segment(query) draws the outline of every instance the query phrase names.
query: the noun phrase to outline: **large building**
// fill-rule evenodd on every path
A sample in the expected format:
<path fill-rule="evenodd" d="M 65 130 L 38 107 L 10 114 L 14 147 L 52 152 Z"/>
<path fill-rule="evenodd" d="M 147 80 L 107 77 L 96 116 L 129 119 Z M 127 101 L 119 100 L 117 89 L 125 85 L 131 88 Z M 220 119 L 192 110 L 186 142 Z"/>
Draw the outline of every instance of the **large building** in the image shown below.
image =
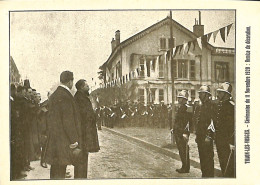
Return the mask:
<path fill-rule="evenodd" d="M 188 90 L 189 94 L 191 100 L 198 99 L 198 95 L 197 91 L 202 84 L 206 84 L 211 86 L 212 95 L 216 97 L 216 90 L 221 82 L 228 81 L 234 86 L 234 71 L 235 67 L 234 52 L 234 48 L 215 47 L 204 40 L 200 51 L 190 49 L 190 51 L 179 51 L 174 57 L 172 65 L 168 58 L 165 54 L 171 46 L 174 47 L 194 40 L 204 35 L 204 25 L 201 25 L 201 16 L 198 23 L 196 20 L 193 28 L 193 32 L 189 30 L 174 20 L 167 16 L 166 18 L 120 43 L 120 31 L 115 31 L 115 39 L 112 39 L 111 44 L 112 50 L 111 54 L 105 63 L 100 68 L 105 72 L 104 83 L 110 83 L 120 78 L 123 82 L 130 83 L 134 83 L 138 84 L 135 90 L 138 95 L 133 101 L 138 99 L 146 103 L 149 102 L 158 103 L 162 101 L 166 104 L 172 103 L 172 88 L 171 71 L 174 71 L 174 82 L 175 94 L 184 89 Z M 139 68 L 138 76 L 132 72 Z M 172 32 L 173 39 L 170 39 L 170 24 Z"/>

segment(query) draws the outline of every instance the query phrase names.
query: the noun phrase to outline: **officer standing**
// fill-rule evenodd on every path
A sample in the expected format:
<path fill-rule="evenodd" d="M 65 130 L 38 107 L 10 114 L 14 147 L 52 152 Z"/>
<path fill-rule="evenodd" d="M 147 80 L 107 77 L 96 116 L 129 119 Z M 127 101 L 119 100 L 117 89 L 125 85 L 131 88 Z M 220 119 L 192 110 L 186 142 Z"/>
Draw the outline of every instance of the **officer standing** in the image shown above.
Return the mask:
<path fill-rule="evenodd" d="M 195 140 L 198 146 L 199 155 L 202 174 L 202 177 L 214 177 L 214 161 L 213 156 L 214 158 L 213 145 L 213 140 L 211 136 L 210 138 L 209 132 L 211 132 L 211 130 L 209 130 L 211 124 L 212 116 L 212 107 L 211 98 L 210 100 L 211 95 L 209 86 L 205 85 L 202 85 L 198 91 L 200 100 L 202 104 L 196 107 L 194 115 L 196 118 L 194 119 L 195 121 L 196 138 Z"/>
<path fill-rule="evenodd" d="M 187 108 L 186 104 L 188 99 L 188 92 L 185 90 L 183 90 L 177 95 L 179 107 L 177 110 L 176 115 L 174 122 L 174 127 L 173 129 L 176 142 L 180 157 L 182 162 L 182 166 L 180 169 L 176 169 L 177 172 L 180 173 L 189 173 L 190 168 L 189 149 L 188 142 L 189 132 L 188 117 Z"/>
<path fill-rule="evenodd" d="M 231 95 L 232 87 L 230 83 L 228 82 L 223 82 L 217 90 L 217 95 L 218 99 L 214 102 L 213 113 L 213 117 L 214 125 L 216 132 L 216 138 L 215 138 L 218 156 L 222 173 L 224 177 L 235 177 L 235 164 L 234 162 L 235 158 L 234 153 L 235 155 L 234 136 L 234 103 L 231 99 Z"/>

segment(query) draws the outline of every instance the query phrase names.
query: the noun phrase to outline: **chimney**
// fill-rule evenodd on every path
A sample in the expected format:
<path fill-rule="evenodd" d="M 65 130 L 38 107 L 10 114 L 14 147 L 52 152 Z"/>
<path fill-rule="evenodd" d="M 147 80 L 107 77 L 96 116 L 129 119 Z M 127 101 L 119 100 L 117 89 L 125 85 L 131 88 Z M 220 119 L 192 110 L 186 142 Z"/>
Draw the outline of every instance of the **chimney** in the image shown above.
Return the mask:
<path fill-rule="evenodd" d="M 201 13 L 199 10 L 199 20 L 197 23 L 196 17 L 195 20 L 195 25 L 193 27 L 193 31 L 197 37 L 203 36 L 204 34 L 204 25 L 201 25 Z M 199 22 L 199 25 L 198 23 Z"/>
<path fill-rule="evenodd" d="M 114 38 L 112 38 L 111 45 L 112 52 L 113 52 L 116 46 L 116 40 L 115 42 Z"/>
<path fill-rule="evenodd" d="M 115 41 L 117 47 L 120 43 L 120 31 L 118 29 L 115 33 Z"/>

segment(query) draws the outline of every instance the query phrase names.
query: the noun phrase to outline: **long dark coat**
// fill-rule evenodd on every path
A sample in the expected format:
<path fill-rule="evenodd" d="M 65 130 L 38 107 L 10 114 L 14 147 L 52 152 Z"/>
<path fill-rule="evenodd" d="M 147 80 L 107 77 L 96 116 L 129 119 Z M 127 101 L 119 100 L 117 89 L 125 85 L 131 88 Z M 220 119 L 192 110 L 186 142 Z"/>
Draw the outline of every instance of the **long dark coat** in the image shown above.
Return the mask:
<path fill-rule="evenodd" d="M 85 93 L 81 91 L 77 91 L 74 97 L 79 109 L 81 117 L 82 138 L 82 144 L 86 152 L 98 152 L 100 149 L 99 144 L 97 131 L 96 124 L 96 116 L 94 110 L 93 110 L 91 102 L 86 93 Z"/>
<path fill-rule="evenodd" d="M 72 164 L 72 159 L 70 154 L 71 150 L 68 145 L 78 142 L 81 148 L 81 134 L 80 129 L 81 131 L 80 115 L 78 111 L 77 106 L 72 95 L 69 91 L 64 88 L 59 86 L 55 92 L 51 96 L 48 103 L 49 109 L 47 121 L 48 131 L 48 138 L 45 158 L 46 162 L 52 165 L 55 164 L 64 165 L 68 165 Z"/>

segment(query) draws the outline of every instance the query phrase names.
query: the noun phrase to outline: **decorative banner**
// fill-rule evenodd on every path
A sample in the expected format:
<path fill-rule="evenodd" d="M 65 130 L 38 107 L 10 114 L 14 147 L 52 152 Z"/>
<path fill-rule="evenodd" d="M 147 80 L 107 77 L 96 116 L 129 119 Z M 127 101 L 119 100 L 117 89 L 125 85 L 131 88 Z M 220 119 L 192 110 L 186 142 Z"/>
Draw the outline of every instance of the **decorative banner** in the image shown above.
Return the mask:
<path fill-rule="evenodd" d="M 173 59 L 175 57 L 179 49 L 179 46 L 176 46 L 176 49 L 173 55 Z"/>
<path fill-rule="evenodd" d="M 231 28 L 233 24 L 233 23 L 227 26 L 227 36 L 228 36 Z"/>
<path fill-rule="evenodd" d="M 214 43 L 216 38 L 216 37 L 219 31 L 220 30 L 217 30 L 213 32 L 213 33 Z"/>
<path fill-rule="evenodd" d="M 183 45 L 180 45 L 179 48 L 179 56 L 182 50 L 183 46 Z"/>
<path fill-rule="evenodd" d="M 223 41 L 224 43 L 225 41 L 225 31 L 226 27 L 224 27 L 220 29 L 220 34 Z"/>
<path fill-rule="evenodd" d="M 187 53 L 189 52 L 192 42 L 190 42 L 192 41 L 188 42 L 188 46 Z"/>
<path fill-rule="evenodd" d="M 173 58 L 175 55 L 176 47 L 175 47 L 173 48 L 172 49 L 172 54 L 171 52 Z"/>
<path fill-rule="evenodd" d="M 212 32 L 208 34 L 207 37 L 207 41 L 208 43 L 212 35 Z"/>
<path fill-rule="evenodd" d="M 196 47 L 195 48 L 197 41 L 197 39 L 192 41 L 193 47 L 193 51 L 194 51 Z"/>
<path fill-rule="evenodd" d="M 198 39 L 197 37 L 197 42 L 200 49 L 202 50 L 202 40 L 200 36 Z"/>
<path fill-rule="evenodd" d="M 188 43 L 184 43 L 183 46 L 183 51 L 182 55 L 184 55 L 185 51 L 187 48 Z"/>

